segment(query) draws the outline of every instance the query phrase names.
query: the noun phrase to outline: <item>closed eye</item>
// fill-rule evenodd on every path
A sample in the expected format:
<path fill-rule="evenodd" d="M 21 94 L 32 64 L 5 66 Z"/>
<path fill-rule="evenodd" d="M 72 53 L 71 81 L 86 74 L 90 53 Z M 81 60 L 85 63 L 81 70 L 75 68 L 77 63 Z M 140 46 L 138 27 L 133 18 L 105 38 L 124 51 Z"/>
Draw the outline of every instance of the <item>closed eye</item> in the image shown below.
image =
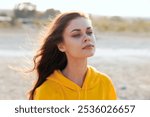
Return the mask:
<path fill-rule="evenodd" d="M 76 38 L 81 36 L 81 34 L 75 34 L 71 36 L 74 37 Z"/>
<path fill-rule="evenodd" d="M 88 35 L 92 35 L 93 34 L 92 30 L 91 32 L 87 32 Z"/>

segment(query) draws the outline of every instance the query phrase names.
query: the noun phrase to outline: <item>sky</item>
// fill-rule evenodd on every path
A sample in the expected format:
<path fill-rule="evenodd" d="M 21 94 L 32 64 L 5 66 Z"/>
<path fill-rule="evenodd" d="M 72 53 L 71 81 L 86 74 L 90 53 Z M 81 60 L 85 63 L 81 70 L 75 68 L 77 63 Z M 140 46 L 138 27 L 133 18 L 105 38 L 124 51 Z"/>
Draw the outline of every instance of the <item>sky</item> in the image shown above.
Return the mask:
<path fill-rule="evenodd" d="M 88 13 L 89 13 L 106 16 L 111 16 L 136 17 L 146 17 L 150 18 L 150 0 L 1 0 L 0 5 L 0 9 L 13 9 L 16 4 L 23 2 L 29 2 L 34 4 L 37 6 L 37 10 L 44 11 L 47 9 L 52 8 L 59 10 L 63 12 L 68 11 L 82 11 Z"/>

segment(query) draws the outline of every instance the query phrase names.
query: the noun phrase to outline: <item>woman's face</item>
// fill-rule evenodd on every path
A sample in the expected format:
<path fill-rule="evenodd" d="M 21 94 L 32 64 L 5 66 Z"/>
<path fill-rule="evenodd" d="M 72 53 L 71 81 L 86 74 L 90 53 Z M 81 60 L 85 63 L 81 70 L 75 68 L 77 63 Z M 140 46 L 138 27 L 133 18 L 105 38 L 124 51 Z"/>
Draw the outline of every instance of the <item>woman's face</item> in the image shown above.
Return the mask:
<path fill-rule="evenodd" d="M 92 25 L 90 21 L 88 19 L 81 17 L 78 18 L 74 19 L 70 21 L 69 25 L 65 28 L 63 35 L 64 40 L 63 41 L 58 47 L 59 47 L 61 51 L 65 52 L 67 56 L 67 58 L 71 57 L 76 58 L 86 58 L 91 56 L 94 55 L 95 51 L 95 37 L 93 33 Z"/>

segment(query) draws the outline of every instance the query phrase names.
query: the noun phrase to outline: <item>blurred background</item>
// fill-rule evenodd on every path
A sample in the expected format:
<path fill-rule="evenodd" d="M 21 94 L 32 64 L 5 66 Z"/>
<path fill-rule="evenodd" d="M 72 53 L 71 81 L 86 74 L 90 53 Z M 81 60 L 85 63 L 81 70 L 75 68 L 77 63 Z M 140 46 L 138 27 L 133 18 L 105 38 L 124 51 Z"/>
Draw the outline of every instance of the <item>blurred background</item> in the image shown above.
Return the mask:
<path fill-rule="evenodd" d="M 16 100 L 27 99 L 27 92 L 32 88 L 34 79 L 36 78 L 35 73 L 25 73 L 24 71 L 31 69 L 33 65 L 32 59 L 35 54 L 38 47 L 40 38 L 44 35 L 44 27 L 53 20 L 53 18 L 62 12 L 69 11 L 82 11 L 88 13 L 92 21 L 95 32 L 97 43 L 97 47 L 95 55 L 89 59 L 89 64 L 95 67 L 100 71 L 105 73 L 109 75 L 116 89 L 117 94 L 119 99 L 123 100 L 150 99 L 150 6 L 149 8 L 150 2 L 147 0 L 125 0 L 127 1 L 119 0 L 77 0 L 73 1 L 63 0 L 41 0 L 43 1 L 35 0 L 16 0 L 10 1 L 6 0 L 1 2 L 0 7 L 0 99 L 14 99 Z"/>

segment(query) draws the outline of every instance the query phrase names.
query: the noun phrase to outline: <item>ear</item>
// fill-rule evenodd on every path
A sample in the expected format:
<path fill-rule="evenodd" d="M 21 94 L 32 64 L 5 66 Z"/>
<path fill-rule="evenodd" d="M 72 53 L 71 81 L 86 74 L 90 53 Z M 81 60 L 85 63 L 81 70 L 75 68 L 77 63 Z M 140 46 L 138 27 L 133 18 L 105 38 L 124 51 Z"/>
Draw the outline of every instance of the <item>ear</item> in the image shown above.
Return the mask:
<path fill-rule="evenodd" d="M 61 52 L 65 52 L 65 47 L 63 43 L 60 43 L 56 46 L 58 46 L 58 48 Z"/>

